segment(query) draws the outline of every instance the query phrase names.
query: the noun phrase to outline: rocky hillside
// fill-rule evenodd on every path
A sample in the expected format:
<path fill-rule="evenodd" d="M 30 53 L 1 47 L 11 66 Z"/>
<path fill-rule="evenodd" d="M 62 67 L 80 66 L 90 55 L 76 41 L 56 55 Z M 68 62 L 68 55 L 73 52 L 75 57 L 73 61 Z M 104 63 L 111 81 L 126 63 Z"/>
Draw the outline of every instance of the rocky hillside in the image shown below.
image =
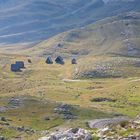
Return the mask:
<path fill-rule="evenodd" d="M 111 77 L 115 78 L 120 77 L 126 77 L 133 76 L 137 77 L 139 75 L 140 59 L 139 61 L 140 51 L 140 12 L 128 12 L 130 13 L 120 14 L 117 16 L 104 19 L 97 22 L 93 24 L 88 25 L 88 26 L 68 31 L 69 32 L 64 32 L 49 39 L 38 44 L 30 49 L 24 50 L 24 54 L 36 56 L 43 56 L 45 57 L 50 56 L 54 59 L 56 56 L 60 55 L 69 59 L 74 57 L 78 59 L 78 64 L 73 72 L 73 78 L 103 78 Z"/>
<path fill-rule="evenodd" d="M 64 31 L 78 27 L 80 27 L 104 18 L 107 17 L 122 13 L 122 12 L 133 11 L 139 11 L 140 7 L 140 3 L 139 0 L 131 1 L 122 1 L 108 2 L 101 0 L 68 0 L 70 1 L 62 0 L 26 0 L 22 1 L 16 0 L 1 0 L 0 3 L 0 41 L 1 45 L 19 43 L 35 43 L 50 37 Z"/>
<path fill-rule="evenodd" d="M 140 46 L 139 48 L 140 42 L 140 13 L 138 12 L 131 12 L 129 13 L 123 14 L 112 18 L 108 18 L 87 26 L 88 27 L 73 30 L 66 32 L 65 32 L 47 40 L 42 42 L 34 47 L 30 49 L 26 50 L 31 54 L 37 55 L 41 56 L 54 55 L 54 56 L 60 54 L 66 57 L 70 57 L 74 56 L 77 57 L 91 55 L 104 55 L 102 54 L 111 55 L 128 56 L 135 57 L 139 57 L 140 55 Z"/>

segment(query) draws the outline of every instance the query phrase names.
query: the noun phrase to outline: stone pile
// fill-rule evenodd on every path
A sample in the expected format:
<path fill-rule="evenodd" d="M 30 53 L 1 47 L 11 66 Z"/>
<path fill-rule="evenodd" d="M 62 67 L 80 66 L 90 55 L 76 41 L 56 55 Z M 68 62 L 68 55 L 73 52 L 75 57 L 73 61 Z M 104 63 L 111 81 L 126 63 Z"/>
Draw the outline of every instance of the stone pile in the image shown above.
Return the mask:
<path fill-rule="evenodd" d="M 57 106 L 54 110 L 54 112 L 58 114 L 64 119 L 74 119 L 75 117 L 73 113 L 72 112 L 73 107 L 70 105 L 65 104 L 61 104 Z"/>
<path fill-rule="evenodd" d="M 66 131 L 60 131 L 50 134 L 49 136 L 43 137 L 37 140 L 92 140 L 92 136 L 88 131 L 84 129 L 78 128 L 74 129 L 72 128 Z"/>

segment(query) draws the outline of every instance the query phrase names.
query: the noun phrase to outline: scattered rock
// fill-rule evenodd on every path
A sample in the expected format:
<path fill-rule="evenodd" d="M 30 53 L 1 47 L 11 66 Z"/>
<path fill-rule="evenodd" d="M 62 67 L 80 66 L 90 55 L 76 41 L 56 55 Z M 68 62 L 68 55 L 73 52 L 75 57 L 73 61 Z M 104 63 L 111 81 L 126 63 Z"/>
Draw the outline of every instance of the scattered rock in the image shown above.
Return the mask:
<path fill-rule="evenodd" d="M 28 59 L 28 63 L 32 63 L 31 59 Z"/>
<path fill-rule="evenodd" d="M 116 116 L 114 117 L 120 117 L 124 116 L 124 114 L 116 113 L 112 115 Z"/>
<path fill-rule="evenodd" d="M 105 98 L 94 98 L 90 100 L 93 102 L 115 102 L 116 100 L 115 99 Z"/>
<path fill-rule="evenodd" d="M 17 127 L 17 131 L 21 132 L 24 131 L 25 131 L 25 130 L 24 126 L 20 126 L 22 127 Z"/>
<path fill-rule="evenodd" d="M 55 113 L 63 114 L 67 113 L 65 114 L 71 114 L 70 109 L 71 111 L 72 107 L 73 106 L 65 104 L 61 104 L 59 105 L 54 109 Z"/>
<path fill-rule="evenodd" d="M 79 129 L 80 128 L 72 128 L 67 131 L 69 131 L 73 133 L 77 133 Z"/>
<path fill-rule="evenodd" d="M 48 135 L 49 133 L 49 131 L 48 130 L 44 130 L 39 133 L 42 135 Z"/>
<path fill-rule="evenodd" d="M 63 119 L 73 119 L 77 117 L 72 113 L 72 111 L 73 107 L 70 105 L 65 104 L 61 104 L 57 106 L 54 110 L 54 112 L 59 114 Z"/>
<path fill-rule="evenodd" d="M 0 136 L 0 140 L 7 140 L 2 136 Z"/>
<path fill-rule="evenodd" d="M 22 105 L 23 104 L 22 99 L 12 97 L 9 102 L 8 104 L 12 106 L 14 108 L 16 108 Z"/>
<path fill-rule="evenodd" d="M 26 133 L 31 134 L 35 133 L 35 130 L 28 128 L 26 128 L 25 131 Z"/>
<path fill-rule="evenodd" d="M 104 134 L 105 136 L 111 129 L 108 128 L 110 127 L 105 127 L 107 128 L 99 129 L 98 132 L 98 136 L 102 138 L 103 136 L 104 138 Z"/>
<path fill-rule="evenodd" d="M 7 119 L 5 117 L 1 117 L 0 119 L 1 121 L 5 121 L 6 123 Z"/>
<path fill-rule="evenodd" d="M 89 127 L 91 128 L 95 128 L 102 129 L 114 124 L 116 124 L 126 121 L 128 121 L 128 118 L 122 117 L 116 117 L 118 118 L 114 118 L 100 119 L 96 119 L 88 122 Z"/>
<path fill-rule="evenodd" d="M 8 110 L 8 108 L 4 106 L 2 107 L 0 107 L 0 112 L 4 112 Z"/>
<path fill-rule="evenodd" d="M 47 121 L 50 120 L 50 117 L 47 116 L 43 119 Z"/>
<path fill-rule="evenodd" d="M 56 46 L 60 48 L 63 47 L 63 44 L 60 43 Z"/>
<path fill-rule="evenodd" d="M 30 128 L 26 128 L 23 126 L 19 127 L 17 127 L 16 130 L 20 132 L 25 132 L 29 134 L 31 134 L 35 133 L 35 130 L 34 130 Z"/>
<path fill-rule="evenodd" d="M 92 140 L 92 136 L 87 130 L 79 128 L 73 129 L 74 128 L 70 129 L 66 131 L 59 131 L 55 133 L 50 134 L 49 136 L 43 137 L 37 140 Z"/>
<path fill-rule="evenodd" d="M 11 125 L 7 122 L 0 122 L 0 125 L 4 126 L 8 126 Z"/>
<path fill-rule="evenodd" d="M 138 123 L 135 121 L 139 118 L 136 118 L 136 120 L 130 120 L 119 122 L 112 125 L 108 126 L 107 127 L 98 129 L 96 133 L 99 138 L 99 140 L 140 140 L 140 127 L 139 123 Z"/>
<path fill-rule="evenodd" d="M 71 64 L 77 64 L 77 62 L 75 58 L 74 57 L 71 61 Z"/>

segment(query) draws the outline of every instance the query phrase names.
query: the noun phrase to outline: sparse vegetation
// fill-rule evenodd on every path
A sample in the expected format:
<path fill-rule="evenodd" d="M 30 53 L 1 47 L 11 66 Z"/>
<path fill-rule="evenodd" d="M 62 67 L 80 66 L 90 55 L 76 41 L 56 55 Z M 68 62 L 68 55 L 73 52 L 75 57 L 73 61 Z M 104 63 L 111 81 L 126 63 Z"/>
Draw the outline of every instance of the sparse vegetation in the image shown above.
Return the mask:
<path fill-rule="evenodd" d="M 13 59 L 9 59 L 9 55 L 7 58 L 9 60 L 1 73 L 1 77 L 6 77 L 0 83 L 2 88 L 0 91 L 1 96 L 0 101 L 0 105 L 1 109 L 6 109 L 1 111 L 0 116 L 12 121 L 8 121 L 4 123 L 9 123 L 10 126 L 19 127 L 23 126 L 27 129 L 36 131 L 38 133 L 27 133 L 15 131 L 16 130 L 1 123 L 1 135 L 10 138 L 20 135 L 24 133 L 24 137 L 28 137 L 36 139 L 37 137 L 41 137 L 41 131 L 46 130 L 53 130 L 59 127 L 76 127 L 78 123 L 78 127 L 87 128 L 86 123 L 87 120 L 99 118 L 110 117 L 117 114 L 123 114 L 128 116 L 133 117 L 139 114 L 140 109 L 139 105 L 140 101 L 139 94 L 139 71 L 138 67 L 131 65 L 132 69 L 136 70 L 135 77 L 130 73 L 126 73 L 130 76 L 126 77 L 116 78 L 104 78 L 88 79 L 70 80 L 73 76 L 74 70 L 82 64 L 80 58 L 77 65 L 71 65 L 70 61 L 65 58 L 65 65 L 52 64 L 54 65 L 47 65 L 44 60 L 46 59 L 38 58 L 29 65 L 28 60 L 26 64 L 26 57 L 22 56 L 17 56 Z M 69 104 L 73 106 L 72 112 L 76 118 L 69 121 L 65 120 L 60 114 L 55 114 L 54 109 L 59 103 Z M 26 68 L 23 72 L 14 73 L 10 71 L 10 67 L 7 66 L 16 59 L 23 60 L 25 61 Z M 91 102 L 92 99 L 96 99 L 106 97 L 106 99 L 115 99 L 115 102 Z M 9 105 L 9 102 L 12 97 L 19 100 L 13 104 L 13 100 Z M 17 108 L 12 108 L 11 104 L 17 106 Z M 46 116 L 50 118 L 47 121 L 44 119 Z M 129 60 L 135 60 L 130 58 Z M 6 129 L 7 133 L 4 133 Z"/>

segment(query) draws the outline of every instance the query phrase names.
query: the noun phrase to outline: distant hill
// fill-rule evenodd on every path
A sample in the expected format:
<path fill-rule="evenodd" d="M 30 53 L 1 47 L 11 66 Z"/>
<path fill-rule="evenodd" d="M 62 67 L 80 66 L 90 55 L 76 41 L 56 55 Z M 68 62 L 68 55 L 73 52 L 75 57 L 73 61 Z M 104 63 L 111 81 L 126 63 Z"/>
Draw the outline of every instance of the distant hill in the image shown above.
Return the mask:
<path fill-rule="evenodd" d="M 35 43 L 41 41 L 59 33 L 72 29 L 79 27 L 81 27 L 102 19 L 119 14 L 123 12 L 134 11 L 140 11 L 140 1 L 138 0 L 128 1 L 122 0 L 111 2 L 100 0 L 52 0 L 26 0 L 22 1 L 16 0 L 1 0 L 0 3 L 0 45 L 8 44 L 21 43 Z"/>

